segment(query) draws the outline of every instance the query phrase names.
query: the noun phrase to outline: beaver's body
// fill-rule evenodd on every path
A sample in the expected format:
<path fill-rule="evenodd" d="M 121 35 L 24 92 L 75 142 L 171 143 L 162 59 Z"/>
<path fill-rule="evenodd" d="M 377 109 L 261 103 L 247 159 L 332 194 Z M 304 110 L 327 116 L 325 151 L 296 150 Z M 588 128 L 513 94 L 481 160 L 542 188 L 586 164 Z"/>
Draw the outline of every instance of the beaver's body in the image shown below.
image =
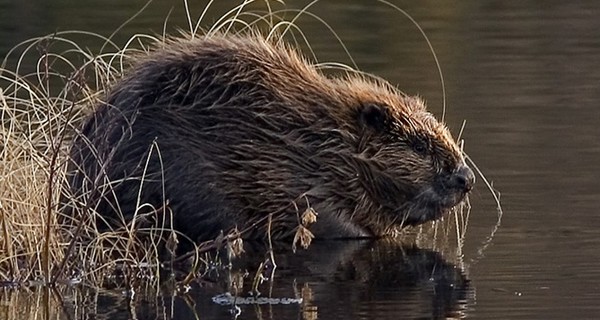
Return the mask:
<path fill-rule="evenodd" d="M 445 127 L 426 111 L 421 100 L 403 95 L 386 83 L 351 76 L 337 79 L 324 76 L 292 50 L 252 36 L 214 36 L 192 40 L 172 41 L 140 61 L 109 92 L 106 100 L 89 119 L 73 145 L 72 154 L 74 174 L 70 186 L 80 200 L 89 204 L 113 226 L 119 211 L 128 223 L 137 211 L 139 217 L 148 212 L 173 213 L 175 228 L 196 240 L 214 238 L 221 230 L 253 228 L 246 237 L 262 237 L 267 215 L 273 214 L 272 232 L 276 238 L 291 235 L 299 222 L 299 216 L 310 204 L 318 214 L 317 222 L 309 229 L 318 237 L 378 236 L 392 233 L 405 225 L 415 225 L 438 218 L 463 199 L 473 184 L 473 173 L 465 166 L 461 152 Z"/>

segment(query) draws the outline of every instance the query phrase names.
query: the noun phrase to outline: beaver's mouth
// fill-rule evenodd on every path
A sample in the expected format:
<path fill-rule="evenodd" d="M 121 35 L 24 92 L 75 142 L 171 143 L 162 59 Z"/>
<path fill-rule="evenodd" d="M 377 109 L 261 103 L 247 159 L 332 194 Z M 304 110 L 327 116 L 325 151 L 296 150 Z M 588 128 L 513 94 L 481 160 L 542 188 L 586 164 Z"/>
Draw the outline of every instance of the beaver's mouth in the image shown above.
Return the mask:
<path fill-rule="evenodd" d="M 470 168 L 465 165 L 461 165 L 455 170 L 452 173 L 438 176 L 432 185 L 424 188 L 418 193 L 413 198 L 398 209 L 398 213 L 403 225 L 418 225 L 429 221 L 438 219 L 450 212 L 450 210 L 463 201 L 472 188 L 475 180 L 474 175 Z"/>

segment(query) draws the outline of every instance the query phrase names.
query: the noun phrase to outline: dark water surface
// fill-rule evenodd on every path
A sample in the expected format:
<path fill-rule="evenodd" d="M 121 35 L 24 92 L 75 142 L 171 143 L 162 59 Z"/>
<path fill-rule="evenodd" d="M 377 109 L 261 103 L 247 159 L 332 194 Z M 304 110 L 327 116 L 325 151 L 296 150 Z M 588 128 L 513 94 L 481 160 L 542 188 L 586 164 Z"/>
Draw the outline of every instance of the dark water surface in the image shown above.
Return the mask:
<path fill-rule="evenodd" d="M 416 18 L 430 38 L 443 68 L 447 94 L 446 122 L 456 135 L 466 119 L 463 136 L 466 141 L 465 149 L 500 192 L 504 212 L 501 225 L 490 242 L 485 244 L 498 219 L 493 199 L 480 178 L 471 198 L 472 209 L 462 256 L 442 250 L 368 242 L 318 243 L 302 254 L 277 256 L 279 266 L 271 290 L 271 297 L 304 298 L 304 304 L 241 305 L 240 319 L 379 319 L 461 317 L 487 319 L 533 319 L 600 318 L 600 85 L 600 2 L 540 1 L 469 1 L 455 2 L 419 1 L 412 2 L 392 1 Z M 360 69 L 384 77 L 408 93 L 422 95 L 436 115 L 442 116 L 442 96 L 436 68 L 426 43 L 412 24 L 401 14 L 382 4 L 341 1 L 322 1 L 309 9 L 336 29 Z M 60 30 L 78 29 L 96 32 L 107 36 L 145 4 L 139 1 L 0 1 L 0 57 L 20 41 Z M 123 296 L 102 296 L 96 307 L 82 306 L 65 308 L 76 318 L 139 318 L 151 318 L 196 319 L 230 319 L 229 307 L 218 305 L 211 300 L 223 291 L 209 285 L 193 287 L 187 296 L 157 298 L 133 310 Z M 139 31 L 161 33 L 166 16 L 173 7 L 168 26 L 188 29 L 181 1 L 156 1 L 114 37 L 120 43 Z M 351 62 L 324 26 L 307 16 L 298 21 L 320 61 Z M 218 1 L 206 22 L 233 6 L 233 1 Z M 205 3 L 193 3 L 190 10 L 199 16 Z M 287 8 L 301 8 L 303 4 L 295 1 Z"/>

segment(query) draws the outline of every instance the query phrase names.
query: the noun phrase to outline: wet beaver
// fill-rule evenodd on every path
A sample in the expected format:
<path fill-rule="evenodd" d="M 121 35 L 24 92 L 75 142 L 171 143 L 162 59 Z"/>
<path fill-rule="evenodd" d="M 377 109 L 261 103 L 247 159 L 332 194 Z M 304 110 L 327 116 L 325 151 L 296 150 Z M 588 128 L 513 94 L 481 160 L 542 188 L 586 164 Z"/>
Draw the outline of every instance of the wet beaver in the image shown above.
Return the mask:
<path fill-rule="evenodd" d="M 393 234 L 405 226 L 416 225 L 439 218 L 460 202 L 472 188 L 474 177 L 449 131 L 428 112 L 420 99 L 405 95 L 384 81 L 352 74 L 336 77 L 324 75 L 293 49 L 255 35 L 216 35 L 199 38 L 171 40 L 139 61 L 108 93 L 105 100 L 90 117 L 73 143 L 70 186 L 76 200 L 97 212 L 102 225 L 116 225 L 150 216 L 172 222 L 174 228 L 195 240 L 210 239 L 234 227 L 251 229 L 243 235 L 248 238 L 264 236 L 267 215 L 272 214 L 271 235 L 280 238 L 291 236 L 299 222 L 299 215 L 310 206 L 318 213 L 317 222 L 309 229 L 318 237 L 366 237 Z"/>

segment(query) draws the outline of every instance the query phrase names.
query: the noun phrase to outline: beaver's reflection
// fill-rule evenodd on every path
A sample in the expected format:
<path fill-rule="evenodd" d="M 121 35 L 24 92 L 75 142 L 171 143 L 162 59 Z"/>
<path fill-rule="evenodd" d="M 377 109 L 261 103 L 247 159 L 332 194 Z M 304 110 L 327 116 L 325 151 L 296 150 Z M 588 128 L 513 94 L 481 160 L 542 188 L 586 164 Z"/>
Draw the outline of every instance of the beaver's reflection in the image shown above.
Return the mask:
<path fill-rule="evenodd" d="M 351 256 L 339 262 L 334 273 L 334 282 L 328 284 L 331 294 L 326 300 L 334 299 L 346 302 L 348 316 L 367 314 L 381 318 L 437 318 L 447 316 L 459 316 L 464 306 L 469 290 L 469 282 L 460 268 L 444 260 L 439 253 L 410 246 L 400 246 L 382 241 L 358 248 Z M 318 314 L 329 318 L 326 314 L 327 310 L 323 307 Z M 318 304 L 319 296 L 314 303 Z"/>
<path fill-rule="evenodd" d="M 460 268 L 444 259 L 439 252 L 386 241 L 315 241 L 308 250 L 292 254 L 288 243 L 274 249 L 277 266 L 273 278 L 263 282 L 258 288 L 265 304 L 249 303 L 257 266 L 264 262 L 266 248 L 245 244 L 246 253 L 234 262 L 232 268 L 217 268 L 201 281 L 194 284 L 189 292 L 184 293 L 180 291 L 174 296 L 170 290 L 148 295 L 140 292 L 131 300 L 119 295 L 120 299 L 100 293 L 84 295 L 96 300 L 92 318 L 175 319 L 233 319 L 232 310 L 240 313 L 238 319 L 386 319 L 462 317 L 472 289 L 466 276 Z M 215 303 L 215 297 L 236 297 L 235 306 Z"/>
<path fill-rule="evenodd" d="M 292 254 L 287 246 L 274 250 L 277 266 L 274 279 L 259 286 L 261 297 L 276 298 L 267 304 L 247 304 L 247 300 L 239 299 L 237 306 L 241 312 L 240 318 L 279 319 L 332 319 L 363 318 L 384 319 L 461 317 L 471 290 L 468 279 L 460 268 L 444 259 L 441 254 L 430 250 L 384 241 L 323 241 L 313 243 L 308 250 Z M 265 248 L 249 247 L 247 243 L 247 249 L 243 259 L 234 262 L 233 268 L 225 274 L 220 273 L 218 277 L 233 295 L 241 298 L 248 297 L 254 280 L 256 267 L 264 260 Z M 194 288 L 190 294 L 194 307 L 188 301 L 187 307 L 176 306 L 184 300 L 175 299 L 174 318 L 183 319 L 228 316 L 232 306 L 218 305 L 211 301 L 220 293 L 211 288 Z M 276 300 L 285 298 L 304 298 L 301 304 L 281 304 Z M 243 290 L 239 283 L 243 277 Z"/>

